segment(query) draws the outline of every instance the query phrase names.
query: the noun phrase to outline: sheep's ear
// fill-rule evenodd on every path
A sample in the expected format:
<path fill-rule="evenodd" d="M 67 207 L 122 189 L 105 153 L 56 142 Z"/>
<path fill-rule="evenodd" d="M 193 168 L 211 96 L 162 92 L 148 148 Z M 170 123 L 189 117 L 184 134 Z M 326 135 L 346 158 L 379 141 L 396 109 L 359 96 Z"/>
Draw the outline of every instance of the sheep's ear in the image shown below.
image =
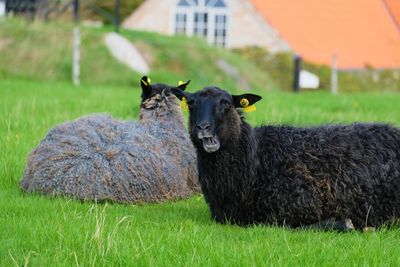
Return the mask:
<path fill-rule="evenodd" d="M 250 112 L 255 110 L 255 108 L 254 104 L 260 100 L 262 99 L 262 97 L 258 95 L 252 94 L 243 94 L 241 95 L 232 95 L 233 101 L 234 106 L 237 108 L 244 108 L 242 109 L 246 112 Z"/>
<path fill-rule="evenodd" d="M 173 94 L 180 100 L 182 101 L 183 98 L 186 98 L 187 99 L 190 94 L 187 92 L 182 91 L 184 90 L 177 88 L 173 88 L 171 89 Z"/>
<path fill-rule="evenodd" d="M 171 88 L 172 92 L 180 101 L 181 99 L 180 105 L 182 110 L 184 111 L 188 111 L 189 109 L 187 102 L 187 100 L 191 95 L 191 94 L 180 89 L 176 88 Z"/>
<path fill-rule="evenodd" d="M 151 88 L 150 83 L 151 81 L 147 76 L 143 76 L 141 79 L 141 87 L 144 95 L 148 95 L 151 94 Z"/>
<path fill-rule="evenodd" d="M 183 91 L 184 91 L 190 82 L 192 80 L 188 80 L 186 83 L 181 81 L 179 81 L 179 85 L 178 88 L 182 90 Z"/>

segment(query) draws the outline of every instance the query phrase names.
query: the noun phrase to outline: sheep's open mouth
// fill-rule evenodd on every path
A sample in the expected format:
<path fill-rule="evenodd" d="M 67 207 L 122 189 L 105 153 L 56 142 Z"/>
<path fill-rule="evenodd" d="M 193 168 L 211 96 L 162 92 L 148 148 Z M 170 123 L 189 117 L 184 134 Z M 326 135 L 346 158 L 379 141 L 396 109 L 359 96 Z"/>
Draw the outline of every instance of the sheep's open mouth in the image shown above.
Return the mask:
<path fill-rule="evenodd" d="M 218 138 L 215 134 L 213 137 L 205 137 L 202 139 L 203 143 L 203 147 L 205 151 L 209 153 L 216 152 L 220 147 L 220 143 Z"/>

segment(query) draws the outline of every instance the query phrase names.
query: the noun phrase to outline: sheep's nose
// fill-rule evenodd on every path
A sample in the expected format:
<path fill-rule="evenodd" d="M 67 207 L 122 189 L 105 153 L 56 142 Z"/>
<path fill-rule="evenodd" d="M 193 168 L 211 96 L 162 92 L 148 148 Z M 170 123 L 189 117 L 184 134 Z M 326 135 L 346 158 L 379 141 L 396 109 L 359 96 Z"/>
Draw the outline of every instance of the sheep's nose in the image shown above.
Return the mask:
<path fill-rule="evenodd" d="M 197 129 L 200 130 L 209 130 L 211 129 L 211 125 L 210 123 L 202 122 L 204 123 L 200 123 L 196 125 Z"/>

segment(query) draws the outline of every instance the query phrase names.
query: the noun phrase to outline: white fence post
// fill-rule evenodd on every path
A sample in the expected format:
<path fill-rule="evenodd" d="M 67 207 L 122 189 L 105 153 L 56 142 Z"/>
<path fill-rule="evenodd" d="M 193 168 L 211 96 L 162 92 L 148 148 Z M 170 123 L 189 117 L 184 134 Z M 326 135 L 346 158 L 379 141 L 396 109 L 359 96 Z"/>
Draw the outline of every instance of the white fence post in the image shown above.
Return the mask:
<path fill-rule="evenodd" d="M 75 86 L 78 86 L 80 83 L 80 31 L 79 26 L 75 26 L 73 30 L 73 82 Z"/>
<path fill-rule="evenodd" d="M 73 71 L 72 69 L 73 81 L 74 85 L 77 86 L 80 84 L 80 47 L 81 43 L 80 38 L 79 17 L 79 0 L 74 0 L 73 3 L 73 10 L 74 8 L 73 16 L 73 20 L 75 24 L 75 26 L 73 30 Z"/>
<path fill-rule="evenodd" d="M 337 94 L 338 92 L 338 80 L 337 63 L 336 55 L 335 53 L 332 57 L 332 62 L 331 79 L 331 90 L 332 94 Z"/>

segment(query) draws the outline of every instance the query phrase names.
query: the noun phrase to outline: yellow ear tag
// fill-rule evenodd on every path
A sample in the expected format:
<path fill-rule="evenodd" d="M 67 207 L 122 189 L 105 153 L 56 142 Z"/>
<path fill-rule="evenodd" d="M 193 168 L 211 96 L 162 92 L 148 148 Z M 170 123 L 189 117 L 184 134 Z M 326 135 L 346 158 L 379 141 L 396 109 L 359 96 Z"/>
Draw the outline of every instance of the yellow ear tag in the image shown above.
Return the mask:
<path fill-rule="evenodd" d="M 251 112 L 256 111 L 256 107 L 253 103 L 253 105 L 251 105 L 243 109 L 243 111 L 247 113 Z"/>
<path fill-rule="evenodd" d="M 178 86 L 185 84 L 183 81 L 179 81 L 178 84 Z"/>
<path fill-rule="evenodd" d="M 144 79 L 140 80 L 147 86 L 149 86 L 151 82 L 151 79 L 149 78 L 147 78 L 147 83 Z"/>
<path fill-rule="evenodd" d="M 183 97 L 180 104 L 182 110 L 184 111 L 188 111 L 188 107 L 187 102 L 185 97 Z"/>
<path fill-rule="evenodd" d="M 243 106 L 243 111 L 247 113 L 250 112 L 256 111 L 256 108 L 254 104 L 253 105 L 249 105 L 249 103 L 248 99 L 244 98 L 243 97 L 240 101 L 240 104 L 242 108 Z"/>

